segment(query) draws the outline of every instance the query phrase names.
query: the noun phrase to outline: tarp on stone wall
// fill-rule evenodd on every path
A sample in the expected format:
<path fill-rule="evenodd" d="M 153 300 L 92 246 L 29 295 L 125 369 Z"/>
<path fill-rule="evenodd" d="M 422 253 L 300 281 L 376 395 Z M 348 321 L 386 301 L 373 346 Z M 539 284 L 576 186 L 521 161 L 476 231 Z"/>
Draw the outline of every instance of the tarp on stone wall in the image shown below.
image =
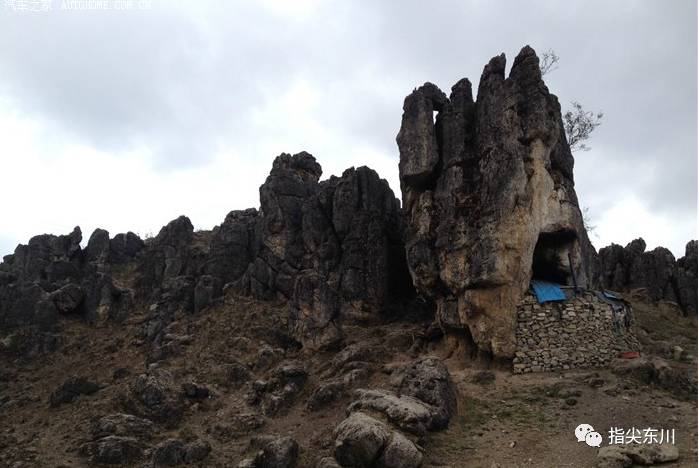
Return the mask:
<path fill-rule="evenodd" d="M 567 299 L 560 285 L 554 283 L 538 280 L 531 280 L 531 288 L 536 296 L 539 303 L 542 303 L 554 301 L 564 301 Z"/>

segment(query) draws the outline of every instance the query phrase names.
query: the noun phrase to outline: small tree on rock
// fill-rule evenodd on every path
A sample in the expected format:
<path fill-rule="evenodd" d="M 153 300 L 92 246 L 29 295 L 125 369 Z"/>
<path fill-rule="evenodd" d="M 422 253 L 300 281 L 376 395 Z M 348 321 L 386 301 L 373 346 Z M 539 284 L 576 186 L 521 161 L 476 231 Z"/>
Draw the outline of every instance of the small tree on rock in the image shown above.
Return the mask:
<path fill-rule="evenodd" d="M 586 111 L 579 102 L 575 101 L 570 104 L 574 107 L 563 114 L 564 127 L 568 143 L 572 152 L 581 151 L 587 151 L 591 148 L 586 144 L 592 133 L 600 124 L 604 114 L 601 111 L 596 113 Z M 541 55 L 539 66 L 542 76 L 558 69 L 559 57 L 552 49 L 549 49 Z"/>

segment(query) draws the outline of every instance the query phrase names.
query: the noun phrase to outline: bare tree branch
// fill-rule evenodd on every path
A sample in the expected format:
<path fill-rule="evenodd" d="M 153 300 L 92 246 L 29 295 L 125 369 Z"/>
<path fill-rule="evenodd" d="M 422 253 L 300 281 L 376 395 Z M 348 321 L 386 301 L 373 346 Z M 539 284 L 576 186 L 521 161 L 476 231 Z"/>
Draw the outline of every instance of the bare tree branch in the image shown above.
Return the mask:
<path fill-rule="evenodd" d="M 564 127 L 569 146 L 572 152 L 579 151 L 587 151 L 590 149 L 585 143 L 590 137 L 593 131 L 601 124 L 601 120 L 604 114 L 601 112 L 595 113 L 585 110 L 579 102 L 572 102 L 573 109 L 568 111 L 563 115 Z"/>
<path fill-rule="evenodd" d="M 553 49 L 549 49 L 543 53 L 540 58 L 539 66 L 542 76 L 543 76 L 550 72 L 555 71 L 558 67 L 559 58 Z"/>

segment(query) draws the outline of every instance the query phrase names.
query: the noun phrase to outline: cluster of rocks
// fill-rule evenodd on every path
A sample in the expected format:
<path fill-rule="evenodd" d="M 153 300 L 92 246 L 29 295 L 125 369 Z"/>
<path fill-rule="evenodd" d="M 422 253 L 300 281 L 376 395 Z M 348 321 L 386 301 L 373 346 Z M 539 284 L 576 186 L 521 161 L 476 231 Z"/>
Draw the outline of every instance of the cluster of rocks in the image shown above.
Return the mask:
<path fill-rule="evenodd" d="M 428 431 L 442 429 L 447 426 L 457 407 L 456 391 L 448 371 L 440 359 L 425 357 L 394 370 L 391 379 L 396 391 L 359 389 L 354 392 L 354 400 L 347 408 L 348 416 L 334 430 L 334 459 L 322 459 L 318 467 L 341 467 L 417 468 L 422 464 L 424 439 Z"/>
<path fill-rule="evenodd" d="M 155 445 L 150 444 L 154 436 L 154 425 L 150 420 L 123 413 L 114 413 L 93 421 L 91 429 L 91 439 L 83 444 L 80 448 L 80 455 L 87 458 L 94 464 L 119 465 L 132 465 L 141 460 L 148 458 L 154 467 L 161 466 L 189 465 L 198 463 L 205 459 L 211 451 L 209 442 L 199 439 L 188 441 L 172 438 L 166 439 Z"/>
<path fill-rule="evenodd" d="M 305 385 L 308 375 L 308 373 L 301 362 L 284 362 L 272 370 L 269 380 L 257 380 L 252 383 L 246 397 L 247 403 L 254 407 L 259 407 L 260 411 L 266 416 L 273 416 L 290 407 Z"/>
<path fill-rule="evenodd" d="M 81 249 L 82 233 L 77 226 L 70 234 L 57 236 L 45 234 L 33 237 L 26 245 L 19 245 L 13 254 L 5 256 L 0 264 L 0 329 L 5 335 L 0 342 L 0 352 L 15 355 L 33 356 L 55 349 L 57 338 L 54 334 L 59 315 L 79 315 L 91 322 L 108 319 L 122 320 L 133 304 L 133 291 L 120 286 L 112 276 L 112 270 L 132 260 L 145 245 L 134 233 L 119 234 L 110 240 L 108 232 L 100 229 L 92 234 L 85 249 Z"/>
<path fill-rule="evenodd" d="M 132 233 L 117 236 L 110 240 L 107 231 L 97 229 L 84 250 L 80 246 L 81 236 L 79 228 L 67 236 L 38 235 L 25 246 L 21 246 L 0 265 L 0 324 L 5 329 L 20 325 L 35 325 L 49 330 L 59 313 L 74 313 L 91 318 L 101 315 L 121 318 L 133 301 L 150 306 L 143 330 L 143 338 L 151 343 L 161 341 L 163 332 L 179 310 L 198 312 L 220 299 L 225 288 L 259 298 L 282 298 L 290 303 L 290 332 L 310 349 L 337 346 L 342 338 L 341 323 L 346 320 L 357 321 L 370 320 L 412 294 L 412 287 L 405 263 L 399 202 L 384 179 L 366 167 L 348 169 L 342 175 L 320 182 L 321 167 L 309 153 L 283 154 L 275 159 L 270 175 L 260 189 L 261 210 L 233 211 L 210 233 L 195 232 L 189 218 L 181 216 L 162 228 L 156 237 L 145 243 Z M 119 289 L 111 279 L 110 270 L 113 266 L 135 259 L 133 290 Z"/>
<path fill-rule="evenodd" d="M 626 291 L 643 287 L 652 300 L 667 300 L 679 304 L 685 315 L 697 315 L 697 240 L 690 241 L 686 246 L 685 255 L 677 260 L 667 248 L 659 247 L 651 251 L 646 251 L 646 242 L 640 238 L 631 242 L 625 247 L 613 244 L 600 250 L 598 256 L 598 283 L 603 287 L 618 291 Z"/>
<path fill-rule="evenodd" d="M 133 466 L 146 460 L 146 466 L 171 466 L 196 464 L 205 459 L 211 451 L 211 446 L 206 440 L 195 438 L 184 440 L 169 437 L 157 441 L 157 434 L 164 429 L 172 429 L 178 426 L 183 416 L 186 399 L 199 400 L 210 396 L 209 389 L 192 382 L 186 382 L 178 387 L 170 371 L 155 370 L 138 376 L 130 384 L 126 393 L 117 396 L 117 402 L 123 411 L 95 418 L 90 421 L 87 430 L 88 436 L 77 452 L 93 465 L 124 465 Z M 84 378 L 71 377 L 52 394 L 50 401 L 52 407 L 71 402 L 81 394 L 92 394 L 100 387 Z"/>
<path fill-rule="evenodd" d="M 405 98 L 401 128 L 397 138 L 400 154 L 400 179 L 406 216 L 406 252 L 409 269 L 418 292 L 436 301 L 438 319 L 445 328 L 466 329 L 480 349 L 500 357 L 513 357 L 515 351 L 516 308 L 530 281 L 536 248 L 541 247 L 567 269 L 570 260 L 579 285 L 585 286 L 591 280 L 594 252 L 584 227 L 573 183 L 573 159 L 564 133 L 559 102 L 543 83 L 536 53 L 527 45 L 515 59 L 509 77 L 505 77 L 505 55 L 494 57 L 484 68 L 475 102 L 472 96 L 471 83 L 465 78 L 453 85 L 449 98 L 433 84 L 427 83 Z"/>
<path fill-rule="evenodd" d="M 539 303 L 533 294 L 526 295 L 519 306 L 517 313 L 517 348 L 513 362 L 514 373 L 523 373 L 605 366 L 623 351 L 638 351 L 640 346 L 635 336 L 629 328 L 632 320 L 630 307 L 615 311 L 612 305 L 599 299 L 593 292 L 582 292 L 567 301 Z"/>

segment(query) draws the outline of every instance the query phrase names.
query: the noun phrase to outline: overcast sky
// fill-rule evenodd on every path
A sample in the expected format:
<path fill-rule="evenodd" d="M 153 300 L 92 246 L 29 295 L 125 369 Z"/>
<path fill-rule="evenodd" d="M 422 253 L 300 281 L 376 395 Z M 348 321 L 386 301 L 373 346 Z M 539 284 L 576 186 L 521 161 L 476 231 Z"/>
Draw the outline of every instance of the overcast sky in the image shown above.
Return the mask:
<path fill-rule="evenodd" d="M 651 248 L 662 244 L 681 257 L 686 241 L 697 236 L 697 0 L 585 1 L 334 1 L 188 2 L 152 1 L 125 11 L 80 9 L 85 3 L 53 0 L 50 12 L 17 11 L 22 1 L 5 0 L 0 10 L 0 256 L 12 252 L 16 245 L 39 233 L 65 233 L 80 224 L 85 241 L 97 226 L 113 234 L 131 230 L 141 235 L 154 234 L 171 219 L 186 213 L 197 229 L 209 229 L 222 221 L 229 210 L 259 206 L 258 191 L 278 153 L 308 151 L 320 161 L 326 177 L 340 174 L 346 167 L 368 165 L 389 181 L 399 199 L 397 135 L 404 96 L 428 80 L 447 92 L 459 78 L 468 77 L 476 87 L 483 67 L 492 56 L 505 52 L 509 65 L 525 43 L 540 52 L 553 47 L 560 57 L 559 69 L 546 76 L 546 83 L 565 108 L 574 100 L 606 115 L 590 141 L 591 151 L 576 154 L 575 178 L 579 198 L 597 227 L 591 239 L 598 249 L 614 241 L 623 245 L 641 235 Z"/>

